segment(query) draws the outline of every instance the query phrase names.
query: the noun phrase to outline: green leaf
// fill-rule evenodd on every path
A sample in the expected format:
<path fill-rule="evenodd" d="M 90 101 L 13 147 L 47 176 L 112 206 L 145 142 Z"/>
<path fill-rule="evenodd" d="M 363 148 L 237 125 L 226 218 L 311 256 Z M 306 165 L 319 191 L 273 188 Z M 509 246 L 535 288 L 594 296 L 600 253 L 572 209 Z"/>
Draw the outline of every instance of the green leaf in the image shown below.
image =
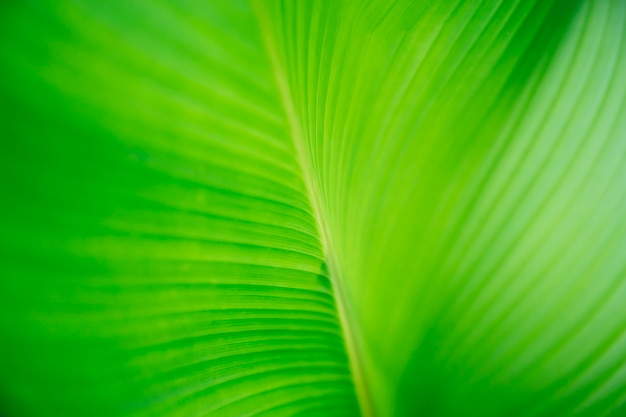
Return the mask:
<path fill-rule="evenodd" d="M 210 1 L 32 0 L 0 5 L 0 90 L 4 144 L 0 157 L 0 268 L 0 414 L 8 416 L 478 416 L 483 417 L 622 416 L 626 402 L 626 38 L 626 3 L 621 0 L 440 0 Z"/>

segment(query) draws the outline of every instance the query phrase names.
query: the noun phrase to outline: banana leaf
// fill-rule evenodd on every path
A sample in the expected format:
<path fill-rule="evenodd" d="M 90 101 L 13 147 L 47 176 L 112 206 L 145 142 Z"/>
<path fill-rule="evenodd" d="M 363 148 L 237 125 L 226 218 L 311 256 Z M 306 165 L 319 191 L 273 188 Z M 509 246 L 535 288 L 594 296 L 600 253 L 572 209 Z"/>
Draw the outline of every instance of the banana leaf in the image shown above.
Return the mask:
<path fill-rule="evenodd" d="M 0 4 L 0 96 L 2 132 L 0 159 L 0 413 L 3 417 L 230 416 L 618 417 L 626 415 L 626 3 L 622 0 L 249 0 L 58 0 L 13 0 Z"/>

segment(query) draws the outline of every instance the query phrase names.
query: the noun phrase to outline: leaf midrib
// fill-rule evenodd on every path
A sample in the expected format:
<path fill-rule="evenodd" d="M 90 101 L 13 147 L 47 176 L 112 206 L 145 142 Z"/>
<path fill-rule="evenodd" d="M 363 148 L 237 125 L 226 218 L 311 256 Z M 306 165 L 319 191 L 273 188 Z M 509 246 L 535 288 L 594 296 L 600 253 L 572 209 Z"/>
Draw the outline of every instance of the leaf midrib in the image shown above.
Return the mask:
<path fill-rule="evenodd" d="M 360 414 L 364 417 L 371 417 L 375 415 L 372 396 L 367 380 L 363 363 L 362 348 L 356 333 L 358 328 L 355 321 L 350 315 L 349 301 L 342 283 L 340 268 L 333 246 L 332 236 L 320 195 L 318 182 L 314 179 L 311 156 L 308 151 L 299 118 L 296 112 L 291 92 L 284 69 L 279 60 L 275 45 L 264 26 L 270 24 L 267 20 L 263 22 L 263 13 L 257 3 L 252 2 L 256 17 L 260 34 L 273 71 L 281 103 L 284 109 L 290 135 L 293 144 L 300 173 L 304 183 L 306 196 L 310 205 L 326 263 L 339 318 L 339 326 L 342 332 L 353 383 L 360 410 Z"/>

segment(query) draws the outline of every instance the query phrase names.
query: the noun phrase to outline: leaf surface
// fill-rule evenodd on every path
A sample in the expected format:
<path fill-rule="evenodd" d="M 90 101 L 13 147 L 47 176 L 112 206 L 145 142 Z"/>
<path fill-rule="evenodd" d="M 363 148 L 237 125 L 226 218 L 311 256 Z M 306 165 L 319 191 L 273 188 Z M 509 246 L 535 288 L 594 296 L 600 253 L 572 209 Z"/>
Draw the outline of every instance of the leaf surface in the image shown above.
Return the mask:
<path fill-rule="evenodd" d="M 626 4 L 622 0 L 476 1 L 251 1 L 112 2 L 39 0 L 2 5 L 0 75 L 5 143 L 0 159 L 2 280 L 0 284 L 0 411 L 8 416 L 482 416 L 621 416 L 626 398 Z"/>

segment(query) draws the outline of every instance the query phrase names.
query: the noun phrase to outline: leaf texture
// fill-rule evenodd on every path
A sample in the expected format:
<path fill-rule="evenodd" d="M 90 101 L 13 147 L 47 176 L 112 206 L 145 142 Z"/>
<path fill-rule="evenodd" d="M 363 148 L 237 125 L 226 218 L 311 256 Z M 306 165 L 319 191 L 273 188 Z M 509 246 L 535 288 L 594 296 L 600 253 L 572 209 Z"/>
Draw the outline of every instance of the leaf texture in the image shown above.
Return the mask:
<path fill-rule="evenodd" d="M 424 416 L 619 417 L 625 413 L 626 386 L 626 3 L 620 0 L 285 1 L 171 2 L 35 1 L 1 5 L 0 91 L 6 140 L 0 163 L 2 278 L 0 285 L 0 412 L 10 416 Z"/>
<path fill-rule="evenodd" d="M 375 414 L 420 415 L 602 415 L 624 400 L 625 327 L 623 207 L 626 133 L 624 129 L 624 10 L 622 2 L 484 2 L 343 2 L 331 9 L 283 1 L 266 14 L 263 26 L 274 29 L 275 54 L 309 154 L 335 256 L 356 339 L 355 345 L 368 386 L 364 395 Z M 303 49 L 303 39 L 315 44 Z"/>
<path fill-rule="evenodd" d="M 244 2 L 165 4 L 84 1 L 14 7 L 3 23 L 3 76 L 4 128 L 9 140 L 3 153 L 2 255 L 2 407 L 7 416 L 206 416 L 356 415 L 358 410 L 331 287 L 316 227 L 272 73 L 250 6 Z"/>

